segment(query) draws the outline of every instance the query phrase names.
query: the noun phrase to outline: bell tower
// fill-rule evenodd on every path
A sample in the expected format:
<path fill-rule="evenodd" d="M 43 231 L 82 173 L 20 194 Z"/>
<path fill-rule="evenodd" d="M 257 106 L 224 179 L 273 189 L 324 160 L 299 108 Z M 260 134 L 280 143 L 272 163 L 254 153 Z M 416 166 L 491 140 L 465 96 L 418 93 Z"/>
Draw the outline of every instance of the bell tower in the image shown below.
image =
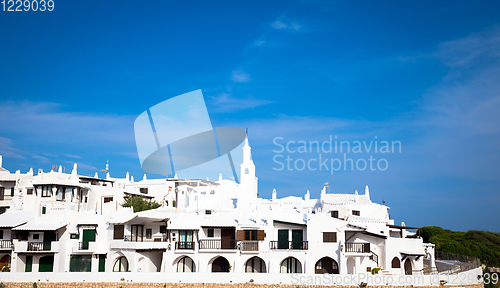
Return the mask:
<path fill-rule="evenodd" d="M 242 156 L 242 162 L 240 165 L 240 177 L 241 179 L 240 184 L 242 196 L 241 198 L 253 198 L 251 199 L 257 198 L 258 183 L 258 179 L 255 175 L 255 166 L 251 156 L 251 148 L 248 143 L 248 132 L 245 140 L 245 144 L 243 148 Z"/>

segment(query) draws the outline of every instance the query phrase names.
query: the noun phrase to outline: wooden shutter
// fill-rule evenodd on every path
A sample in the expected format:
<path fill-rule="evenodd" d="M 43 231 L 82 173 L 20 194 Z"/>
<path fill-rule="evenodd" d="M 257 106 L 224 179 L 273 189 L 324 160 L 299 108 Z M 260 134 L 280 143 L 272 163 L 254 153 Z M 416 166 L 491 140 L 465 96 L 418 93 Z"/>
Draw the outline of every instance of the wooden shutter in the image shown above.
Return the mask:
<path fill-rule="evenodd" d="M 114 232 L 113 239 L 124 239 L 124 225 L 114 225 Z"/>
<path fill-rule="evenodd" d="M 328 242 L 326 243 L 333 242 L 337 242 L 337 237 L 336 232 L 323 232 L 323 242 Z"/>
<path fill-rule="evenodd" d="M 236 239 L 237 241 L 241 241 L 245 240 L 245 231 L 243 230 L 237 230 L 236 233 L 237 231 L 236 235 Z"/>
<path fill-rule="evenodd" d="M 257 230 L 257 240 L 260 241 L 264 240 L 265 236 L 265 234 L 264 230 Z"/>

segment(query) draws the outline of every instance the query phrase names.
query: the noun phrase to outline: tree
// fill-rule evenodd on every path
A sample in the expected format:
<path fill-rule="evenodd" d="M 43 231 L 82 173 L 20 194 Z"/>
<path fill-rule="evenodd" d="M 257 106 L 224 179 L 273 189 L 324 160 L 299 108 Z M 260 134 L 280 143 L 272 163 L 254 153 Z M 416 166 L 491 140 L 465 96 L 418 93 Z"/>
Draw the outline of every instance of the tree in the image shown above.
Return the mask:
<path fill-rule="evenodd" d="M 151 200 L 144 196 L 135 195 L 130 198 L 129 198 L 120 206 L 125 207 L 133 207 L 133 211 L 134 213 L 148 210 L 155 209 L 161 206 L 157 201 Z"/>

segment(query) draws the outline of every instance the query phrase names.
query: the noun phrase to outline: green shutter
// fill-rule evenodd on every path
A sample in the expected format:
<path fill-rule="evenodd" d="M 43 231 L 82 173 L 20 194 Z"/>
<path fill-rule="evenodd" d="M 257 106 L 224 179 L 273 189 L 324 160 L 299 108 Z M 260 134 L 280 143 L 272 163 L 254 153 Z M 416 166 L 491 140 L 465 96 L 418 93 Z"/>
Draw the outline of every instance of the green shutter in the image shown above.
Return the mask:
<path fill-rule="evenodd" d="M 84 229 L 83 232 L 83 242 L 95 242 L 96 240 L 96 230 L 94 229 Z"/>
<path fill-rule="evenodd" d="M 54 256 L 52 255 L 48 256 L 45 256 L 40 258 L 39 263 L 39 272 L 53 272 L 53 270 Z"/>
<path fill-rule="evenodd" d="M 289 247 L 288 239 L 289 235 L 289 233 L 288 229 L 279 229 L 278 232 L 278 249 L 288 249 Z"/>
<path fill-rule="evenodd" d="M 46 214 L 46 208 L 44 205 L 42 208 L 42 214 Z"/>

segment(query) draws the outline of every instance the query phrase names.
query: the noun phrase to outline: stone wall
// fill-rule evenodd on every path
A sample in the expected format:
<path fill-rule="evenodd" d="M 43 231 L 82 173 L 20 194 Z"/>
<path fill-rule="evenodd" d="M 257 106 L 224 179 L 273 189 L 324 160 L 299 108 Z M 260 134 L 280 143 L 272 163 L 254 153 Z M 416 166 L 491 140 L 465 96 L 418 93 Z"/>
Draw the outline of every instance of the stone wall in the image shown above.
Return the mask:
<path fill-rule="evenodd" d="M 69 283 L 48 283 L 38 282 L 36 288 L 361 288 L 358 286 L 309 285 L 279 285 L 275 284 L 271 285 L 253 284 L 231 284 L 201 283 L 194 284 L 182 283 L 100 283 L 77 283 L 73 282 Z M 479 284 L 458 286 L 449 285 L 441 286 L 415 286 L 411 285 L 407 286 L 373 286 L 369 285 L 365 288 L 450 288 L 454 287 L 475 288 L 484 288 L 484 283 Z M 3 283 L 5 288 L 35 288 L 34 283 Z"/>

